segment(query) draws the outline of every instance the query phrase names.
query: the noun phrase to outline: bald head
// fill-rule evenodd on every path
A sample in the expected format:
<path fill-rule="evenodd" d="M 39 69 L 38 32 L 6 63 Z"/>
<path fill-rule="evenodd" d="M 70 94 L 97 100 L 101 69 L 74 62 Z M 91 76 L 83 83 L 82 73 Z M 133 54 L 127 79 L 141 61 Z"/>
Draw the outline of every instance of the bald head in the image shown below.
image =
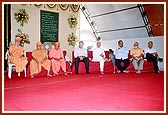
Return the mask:
<path fill-rule="evenodd" d="M 60 47 L 60 42 L 55 42 L 54 45 L 56 50 L 58 50 Z"/>
<path fill-rule="evenodd" d="M 23 39 L 19 37 L 15 37 L 15 45 L 19 45 L 21 40 Z"/>
<path fill-rule="evenodd" d="M 42 43 L 41 42 L 37 42 L 36 44 L 37 50 L 43 49 L 42 48 Z"/>

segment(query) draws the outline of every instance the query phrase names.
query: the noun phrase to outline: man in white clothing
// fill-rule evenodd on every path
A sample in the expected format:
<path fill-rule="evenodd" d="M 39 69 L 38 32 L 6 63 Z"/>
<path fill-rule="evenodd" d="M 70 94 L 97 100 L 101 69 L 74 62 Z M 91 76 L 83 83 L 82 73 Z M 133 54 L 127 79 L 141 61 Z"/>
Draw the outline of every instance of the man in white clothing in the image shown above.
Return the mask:
<path fill-rule="evenodd" d="M 147 61 L 152 62 L 153 62 L 153 66 L 154 66 L 155 73 L 159 73 L 158 61 L 162 62 L 163 60 L 164 59 L 160 58 L 157 52 L 153 47 L 153 43 L 154 42 L 150 41 L 148 43 L 148 48 L 145 49 L 145 54 Z"/>
<path fill-rule="evenodd" d="M 78 73 L 79 62 L 84 62 L 85 64 L 86 69 L 86 73 L 89 74 L 89 61 L 87 49 L 83 48 L 84 43 L 85 42 L 81 41 L 79 43 L 79 48 L 77 48 L 74 50 L 75 64 L 75 71 L 77 75 Z"/>
<path fill-rule="evenodd" d="M 65 57 L 65 61 L 69 62 L 70 66 L 72 64 L 71 60 L 67 55 L 67 51 L 64 51 L 65 55 L 64 59 Z"/>
<path fill-rule="evenodd" d="M 100 64 L 100 70 L 101 74 L 104 74 L 103 69 L 104 71 L 104 67 L 105 55 L 103 48 L 101 48 L 101 42 L 97 42 L 97 47 L 93 49 L 93 57 L 92 61 L 95 62 L 99 62 Z"/>

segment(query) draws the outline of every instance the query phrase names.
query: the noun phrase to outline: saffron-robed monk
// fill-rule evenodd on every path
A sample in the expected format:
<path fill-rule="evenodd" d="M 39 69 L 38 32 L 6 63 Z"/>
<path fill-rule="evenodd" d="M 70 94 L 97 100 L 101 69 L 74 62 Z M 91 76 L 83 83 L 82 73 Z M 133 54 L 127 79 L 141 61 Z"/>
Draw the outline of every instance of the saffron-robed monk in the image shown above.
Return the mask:
<path fill-rule="evenodd" d="M 22 46 L 21 48 L 20 44 L 19 46 L 21 39 L 20 37 L 16 37 L 15 40 L 15 44 L 11 45 L 9 48 L 9 57 L 8 58 L 10 63 L 15 64 L 16 68 L 16 72 L 22 72 L 26 66 L 28 62 L 26 57 L 24 55 L 24 50 Z"/>
<path fill-rule="evenodd" d="M 49 59 L 48 61 L 48 57 L 47 52 L 46 50 L 42 48 L 42 44 L 41 42 L 37 42 L 36 45 L 36 50 L 35 48 L 32 52 L 32 59 L 30 63 L 30 68 L 31 78 L 34 78 L 34 75 L 40 73 L 41 71 L 41 69 L 42 67 L 48 71 L 47 74 L 47 76 L 50 76 L 49 72 L 50 70 L 51 63 Z"/>
<path fill-rule="evenodd" d="M 51 49 L 49 53 L 49 57 L 51 58 L 52 70 L 54 74 L 53 75 L 53 76 L 58 75 L 58 73 L 60 69 L 60 67 L 61 67 L 64 73 L 64 75 L 67 75 L 66 68 L 66 63 L 64 58 L 63 51 L 60 47 L 60 42 L 55 42 L 54 44 L 54 48 Z"/>

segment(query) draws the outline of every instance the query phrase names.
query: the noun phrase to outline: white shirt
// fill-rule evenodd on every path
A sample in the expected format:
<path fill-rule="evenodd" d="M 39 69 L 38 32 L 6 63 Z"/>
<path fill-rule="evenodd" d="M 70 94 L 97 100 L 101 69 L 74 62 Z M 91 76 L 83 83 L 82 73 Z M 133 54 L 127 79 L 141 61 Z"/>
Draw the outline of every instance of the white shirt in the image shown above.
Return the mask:
<path fill-rule="evenodd" d="M 115 51 L 116 59 L 127 59 L 128 57 L 129 49 L 127 47 L 123 47 L 121 48 L 122 47 L 117 47 Z"/>
<path fill-rule="evenodd" d="M 156 50 L 152 48 L 150 49 L 151 48 L 146 48 L 144 51 L 146 56 L 146 53 L 153 53 L 158 52 Z"/>
<path fill-rule="evenodd" d="M 74 57 L 77 58 L 79 56 L 83 56 L 87 57 L 87 50 L 84 48 L 76 48 L 74 51 Z"/>
<path fill-rule="evenodd" d="M 65 56 L 65 61 L 71 62 L 70 61 L 72 60 L 67 56 Z"/>
<path fill-rule="evenodd" d="M 98 47 L 95 48 L 91 51 L 93 51 L 93 57 L 92 61 L 99 61 L 103 58 L 100 56 L 101 54 L 104 55 L 105 58 L 105 54 L 103 48 L 96 48 Z"/>

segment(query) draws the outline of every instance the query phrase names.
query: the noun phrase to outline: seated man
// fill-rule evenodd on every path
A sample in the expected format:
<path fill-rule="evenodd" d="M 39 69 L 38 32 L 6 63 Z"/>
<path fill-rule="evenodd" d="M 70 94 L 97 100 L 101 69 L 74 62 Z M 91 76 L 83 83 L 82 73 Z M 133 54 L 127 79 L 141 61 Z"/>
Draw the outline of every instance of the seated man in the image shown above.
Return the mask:
<path fill-rule="evenodd" d="M 15 44 L 12 42 L 10 42 L 9 47 L 8 47 L 6 52 L 5 54 L 5 58 L 8 62 L 9 56 L 9 48 L 12 44 L 13 45 Z"/>
<path fill-rule="evenodd" d="M 132 61 L 135 69 L 136 70 L 138 71 L 135 73 L 141 73 L 141 71 L 143 68 L 144 58 L 143 60 L 144 54 L 144 53 L 142 49 L 140 48 L 139 47 L 139 43 L 137 42 L 134 43 L 134 49 L 133 47 L 130 51 L 130 54 L 133 59 Z M 139 67 L 137 63 L 137 62 L 140 62 Z"/>
<path fill-rule="evenodd" d="M 87 50 L 83 48 L 84 43 L 85 42 L 81 41 L 79 43 L 79 48 L 77 48 L 74 50 L 75 64 L 75 71 L 77 75 L 78 73 L 79 62 L 84 62 L 85 64 L 86 69 L 86 73 L 89 74 L 89 58 L 87 56 Z"/>
<path fill-rule="evenodd" d="M 64 51 L 65 55 L 65 61 L 69 62 L 70 66 L 72 64 L 71 60 L 67 55 L 67 51 Z"/>
<path fill-rule="evenodd" d="M 114 72 L 115 74 L 115 58 L 114 51 L 111 49 L 109 49 L 109 60 L 107 61 L 112 61 L 114 68 L 113 74 Z"/>
<path fill-rule="evenodd" d="M 30 70 L 31 78 L 34 78 L 34 75 L 41 72 L 41 67 L 42 67 L 48 71 L 47 77 L 48 76 L 50 76 L 49 71 L 50 71 L 50 67 L 51 65 L 50 60 L 48 60 L 47 52 L 46 50 L 42 48 L 42 44 L 41 42 L 37 42 L 36 44 L 36 48 L 38 48 L 32 51 L 32 59 L 30 63 Z"/>
<path fill-rule="evenodd" d="M 53 73 L 54 77 L 56 74 L 57 76 L 60 69 L 60 67 L 61 67 L 64 73 L 64 75 L 67 75 L 66 68 L 66 63 L 64 58 L 63 51 L 60 47 L 60 42 L 55 42 L 54 44 L 54 48 L 52 48 L 49 52 L 49 57 L 51 58 L 52 70 L 54 74 Z"/>
<path fill-rule="evenodd" d="M 104 51 L 101 47 L 101 42 L 97 42 L 97 47 L 93 49 L 93 57 L 92 61 L 95 62 L 99 62 L 100 64 L 100 73 L 103 74 L 104 74 L 103 69 L 104 71 L 104 61 L 106 60 Z"/>
<path fill-rule="evenodd" d="M 158 61 L 161 61 L 162 63 L 163 59 L 161 58 L 160 58 L 156 50 L 154 49 L 153 48 L 153 43 L 154 42 L 150 41 L 148 43 L 148 48 L 145 49 L 145 54 L 147 61 L 152 62 L 153 62 L 153 66 L 154 66 L 155 73 L 161 73 L 159 72 Z"/>
<path fill-rule="evenodd" d="M 124 41 L 120 40 L 118 42 L 119 47 L 116 48 L 115 53 L 116 57 L 115 62 L 116 67 L 119 69 L 118 73 L 122 72 L 127 73 L 128 73 L 130 72 L 126 70 L 130 63 L 129 58 L 128 60 L 128 55 L 129 51 L 127 47 L 123 47 L 123 42 Z M 124 64 L 124 65 L 122 68 L 121 63 L 122 61 Z"/>
<path fill-rule="evenodd" d="M 10 46 L 9 49 L 9 53 L 8 51 L 9 54 L 8 55 L 9 63 L 14 64 L 15 64 L 16 68 L 16 72 L 18 72 L 18 73 L 23 71 L 23 70 L 26 66 L 28 62 L 26 57 L 24 55 L 24 51 L 23 47 L 20 46 L 21 37 L 20 39 L 20 37 L 16 37 L 15 40 L 15 44 Z"/>

